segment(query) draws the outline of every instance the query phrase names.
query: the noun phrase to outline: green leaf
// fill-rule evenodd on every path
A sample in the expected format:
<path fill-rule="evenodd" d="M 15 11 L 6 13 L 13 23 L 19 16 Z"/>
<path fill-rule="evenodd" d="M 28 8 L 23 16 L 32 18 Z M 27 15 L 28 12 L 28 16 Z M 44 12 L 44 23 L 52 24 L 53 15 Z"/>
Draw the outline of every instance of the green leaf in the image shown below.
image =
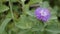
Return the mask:
<path fill-rule="evenodd" d="M 34 27 L 33 25 L 31 29 L 33 31 L 42 31 L 43 29 L 43 25 L 41 21 L 36 19 L 36 18 L 32 16 L 30 17 L 29 15 L 29 19 L 34 23 Z"/>
<path fill-rule="evenodd" d="M 12 18 L 6 18 L 2 23 L 0 27 L 0 34 L 2 34 L 5 29 L 5 28 L 11 19 Z"/>
<path fill-rule="evenodd" d="M 32 20 L 33 23 L 31 23 L 35 25 L 33 26 L 32 27 L 32 31 L 38 31 L 42 29 L 43 27 L 42 23 L 38 20 L 36 19 L 34 14 L 34 10 L 29 10 L 29 5 L 27 5 L 29 4 L 25 5 L 25 9 L 23 10 L 27 11 L 25 13 L 29 15 L 29 19 L 28 17 L 29 21 L 30 19 L 29 24 Z M 20 17 L 20 19 L 21 19 L 21 18 Z M 24 19 L 25 19 L 25 18 L 24 17 Z M 26 17 L 26 19 L 27 19 L 27 18 Z M 28 23 L 28 20 L 27 21 Z"/>
<path fill-rule="evenodd" d="M 30 16 L 35 17 L 34 11 L 27 11 L 26 14 L 28 14 Z"/>
<path fill-rule="evenodd" d="M 5 31 L 1 34 L 7 34 L 7 32 Z"/>
<path fill-rule="evenodd" d="M 20 21 L 16 23 L 16 25 L 18 28 L 25 29 L 31 29 L 32 27 L 32 31 L 34 31 L 41 30 L 43 26 L 41 22 L 34 17 L 31 16 L 21 15 L 20 19 L 22 20 L 18 20 Z"/>
<path fill-rule="evenodd" d="M 4 5 L 0 5 L 0 13 L 7 11 L 9 8 L 8 7 Z"/>
<path fill-rule="evenodd" d="M 18 2 L 18 0 L 11 0 L 11 2 Z"/>
<path fill-rule="evenodd" d="M 59 33 L 55 33 L 46 31 L 45 32 L 44 34 L 46 33 L 47 34 L 57 34 Z"/>
<path fill-rule="evenodd" d="M 43 29 L 43 24 L 40 22 L 39 24 L 36 20 L 35 22 L 37 22 L 36 25 L 32 27 L 32 31 L 42 31 Z"/>
<path fill-rule="evenodd" d="M 58 11 L 58 6 L 54 6 L 53 10 L 54 9 L 56 11 Z"/>
<path fill-rule="evenodd" d="M 18 33 L 19 34 L 56 34 L 58 33 L 54 33 L 46 31 L 42 32 L 44 31 L 33 31 L 23 30 Z"/>
<path fill-rule="evenodd" d="M 8 0 L 0 0 L 3 2 L 10 1 Z"/>
<path fill-rule="evenodd" d="M 13 8 L 13 10 L 18 12 L 19 6 L 14 5 Z"/>
<path fill-rule="evenodd" d="M 57 20 L 57 13 L 58 7 L 56 6 L 53 8 L 49 8 L 50 10 L 51 15 L 50 18 L 51 22 L 53 20 Z"/>
<path fill-rule="evenodd" d="M 16 34 L 20 31 L 20 29 L 16 27 L 15 28 L 15 23 L 13 27 L 11 26 L 13 28 L 10 28 L 12 34 L 12 31 Z M 12 23 L 12 25 L 13 25 L 13 24 Z"/>
<path fill-rule="evenodd" d="M 24 5 L 24 11 L 26 11 L 26 13 L 29 9 L 29 4 L 25 4 L 27 5 Z"/>
<path fill-rule="evenodd" d="M 29 30 L 19 30 L 21 31 L 17 34 L 27 34 L 25 33 L 29 32 Z M 32 32 L 30 32 L 30 33 L 31 33 Z"/>
<path fill-rule="evenodd" d="M 30 16 L 34 16 L 32 17 L 36 16 L 34 14 L 34 10 L 29 10 L 29 4 L 28 4 L 24 6 L 24 9 L 25 13 L 29 15 Z"/>
<path fill-rule="evenodd" d="M 57 20 L 53 20 L 50 22 L 48 22 L 52 24 L 47 25 L 46 30 L 46 31 L 56 33 L 60 33 L 60 23 L 57 22 Z"/>
<path fill-rule="evenodd" d="M 17 27 L 23 29 L 30 29 L 33 25 L 32 21 L 28 19 L 30 18 L 26 17 L 26 15 L 21 15 L 20 19 L 22 20 L 19 20 L 16 24 Z"/>
<path fill-rule="evenodd" d="M 18 33 L 19 34 L 42 34 L 42 32 L 40 31 L 35 31 L 27 30 L 23 30 Z"/>
<path fill-rule="evenodd" d="M 11 30 L 9 30 L 8 33 L 11 34 Z"/>
<path fill-rule="evenodd" d="M 60 17 L 60 6 L 57 12 L 57 16 Z"/>
<path fill-rule="evenodd" d="M 11 18 L 12 20 L 11 13 L 12 12 L 8 12 L 8 15 L 7 13 L 6 18 Z"/>
<path fill-rule="evenodd" d="M 29 15 L 30 16 L 35 17 L 34 12 L 36 10 L 29 10 L 29 4 L 28 4 L 24 6 L 24 9 L 25 13 Z"/>
<path fill-rule="evenodd" d="M 37 31 L 34 33 L 39 34 L 56 34 L 58 33 L 54 33 L 46 31 Z"/>
<path fill-rule="evenodd" d="M 41 4 L 40 3 L 40 7 L 47 8 L 49 7 L 49 2 L 45 1 Z"/>
<path fill-rule="evenodd" d="M 60 8 L 57 13 L 57 16 L 60 17 Z"/>
<path fill-rule="evenodd" d="M 43 1 L 41 0 L 30 0 L 29 4 L 30 2 L 30 4 L 41 3 Z"/>
<path fill-rule="evenodd" d="M 18 0 L 11 0 L 11 2 L 18 2 Z M 0 1 L 5 2 L 10 1 L 8 0 L 2 0 Z"/>

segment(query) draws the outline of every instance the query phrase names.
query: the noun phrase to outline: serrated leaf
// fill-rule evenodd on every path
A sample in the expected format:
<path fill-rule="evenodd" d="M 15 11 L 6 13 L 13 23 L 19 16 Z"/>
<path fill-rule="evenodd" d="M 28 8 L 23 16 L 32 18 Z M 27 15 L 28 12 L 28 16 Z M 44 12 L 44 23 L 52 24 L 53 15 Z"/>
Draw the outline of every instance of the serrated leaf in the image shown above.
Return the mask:
<path fill-rule="evenodd" d="M 4 5 L 0 5 L 0 13 L 7 11 L 9 8 L 8 7 Z"/>
<path fill-rule="evenodd" d="M 12 18 L 6 18 L 2 23 L 0 27 L 0 34 L 2 34 L 5 29 L 6 25 L 8 24 L 11 19 Z"/>

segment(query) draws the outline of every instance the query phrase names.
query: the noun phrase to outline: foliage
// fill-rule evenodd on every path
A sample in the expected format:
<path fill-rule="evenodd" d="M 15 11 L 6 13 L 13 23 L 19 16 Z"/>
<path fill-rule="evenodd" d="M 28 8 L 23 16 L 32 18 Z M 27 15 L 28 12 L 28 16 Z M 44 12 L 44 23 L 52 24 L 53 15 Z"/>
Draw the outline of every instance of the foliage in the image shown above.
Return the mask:
<path fill-rule="evenodd" d="M 60 34 L 60 3 L 59 5 L 60 1 L 60 0 L 0 0 L 0 34 Z M 34 12 L 37 7 L 41 7 L 48 8 L 50 10 L 51 16 L 49 20 L 49 21 L 43 23 L 43 22 L 39 20 L 35 17 Z"/>

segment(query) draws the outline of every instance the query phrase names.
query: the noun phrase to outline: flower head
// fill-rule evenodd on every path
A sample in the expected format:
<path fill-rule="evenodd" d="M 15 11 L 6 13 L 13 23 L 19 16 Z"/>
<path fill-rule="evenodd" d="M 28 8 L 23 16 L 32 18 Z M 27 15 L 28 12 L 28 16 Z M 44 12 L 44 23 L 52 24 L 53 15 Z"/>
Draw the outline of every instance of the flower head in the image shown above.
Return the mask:
<path fill-rule="evenodd" d="M 44 21 L 48 21 L 48 20 L 50 17 L 50 11 L 46 8 L 40 8 L 40 7 L 35 10 L 35 15 L 37 19 Z"/>

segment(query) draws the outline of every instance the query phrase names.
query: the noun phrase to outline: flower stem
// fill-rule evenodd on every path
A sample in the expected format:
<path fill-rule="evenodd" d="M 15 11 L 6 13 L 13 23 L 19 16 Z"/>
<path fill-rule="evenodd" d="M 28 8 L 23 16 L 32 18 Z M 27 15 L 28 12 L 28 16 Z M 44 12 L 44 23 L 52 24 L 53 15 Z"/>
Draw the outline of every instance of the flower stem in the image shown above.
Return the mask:
<path fill-rule="evenodd" d="M 43 34 L 46 34 L 46 30 L 45 30 L 47 26 L 47 23 L 46 22 L 42 22 L 44 26 L 43 29 Z"/>
<path fill-rule="evenodd" d="M 22 9 L 23 15 L 26 15 L 25 10 L 26 12 L 25 7 L 25 3 L 24 5 L 25 0 L 21 0 L 21 2 L 18 0 L 19 3 L 22 4 Z"/>
<path fill-rule="evenodd" d="M 12 9 L 12 5 L 11 0 L 9 0 L 10 11 L 12 16 L 13 21 L 14 19 L 13 10 Z"/>

